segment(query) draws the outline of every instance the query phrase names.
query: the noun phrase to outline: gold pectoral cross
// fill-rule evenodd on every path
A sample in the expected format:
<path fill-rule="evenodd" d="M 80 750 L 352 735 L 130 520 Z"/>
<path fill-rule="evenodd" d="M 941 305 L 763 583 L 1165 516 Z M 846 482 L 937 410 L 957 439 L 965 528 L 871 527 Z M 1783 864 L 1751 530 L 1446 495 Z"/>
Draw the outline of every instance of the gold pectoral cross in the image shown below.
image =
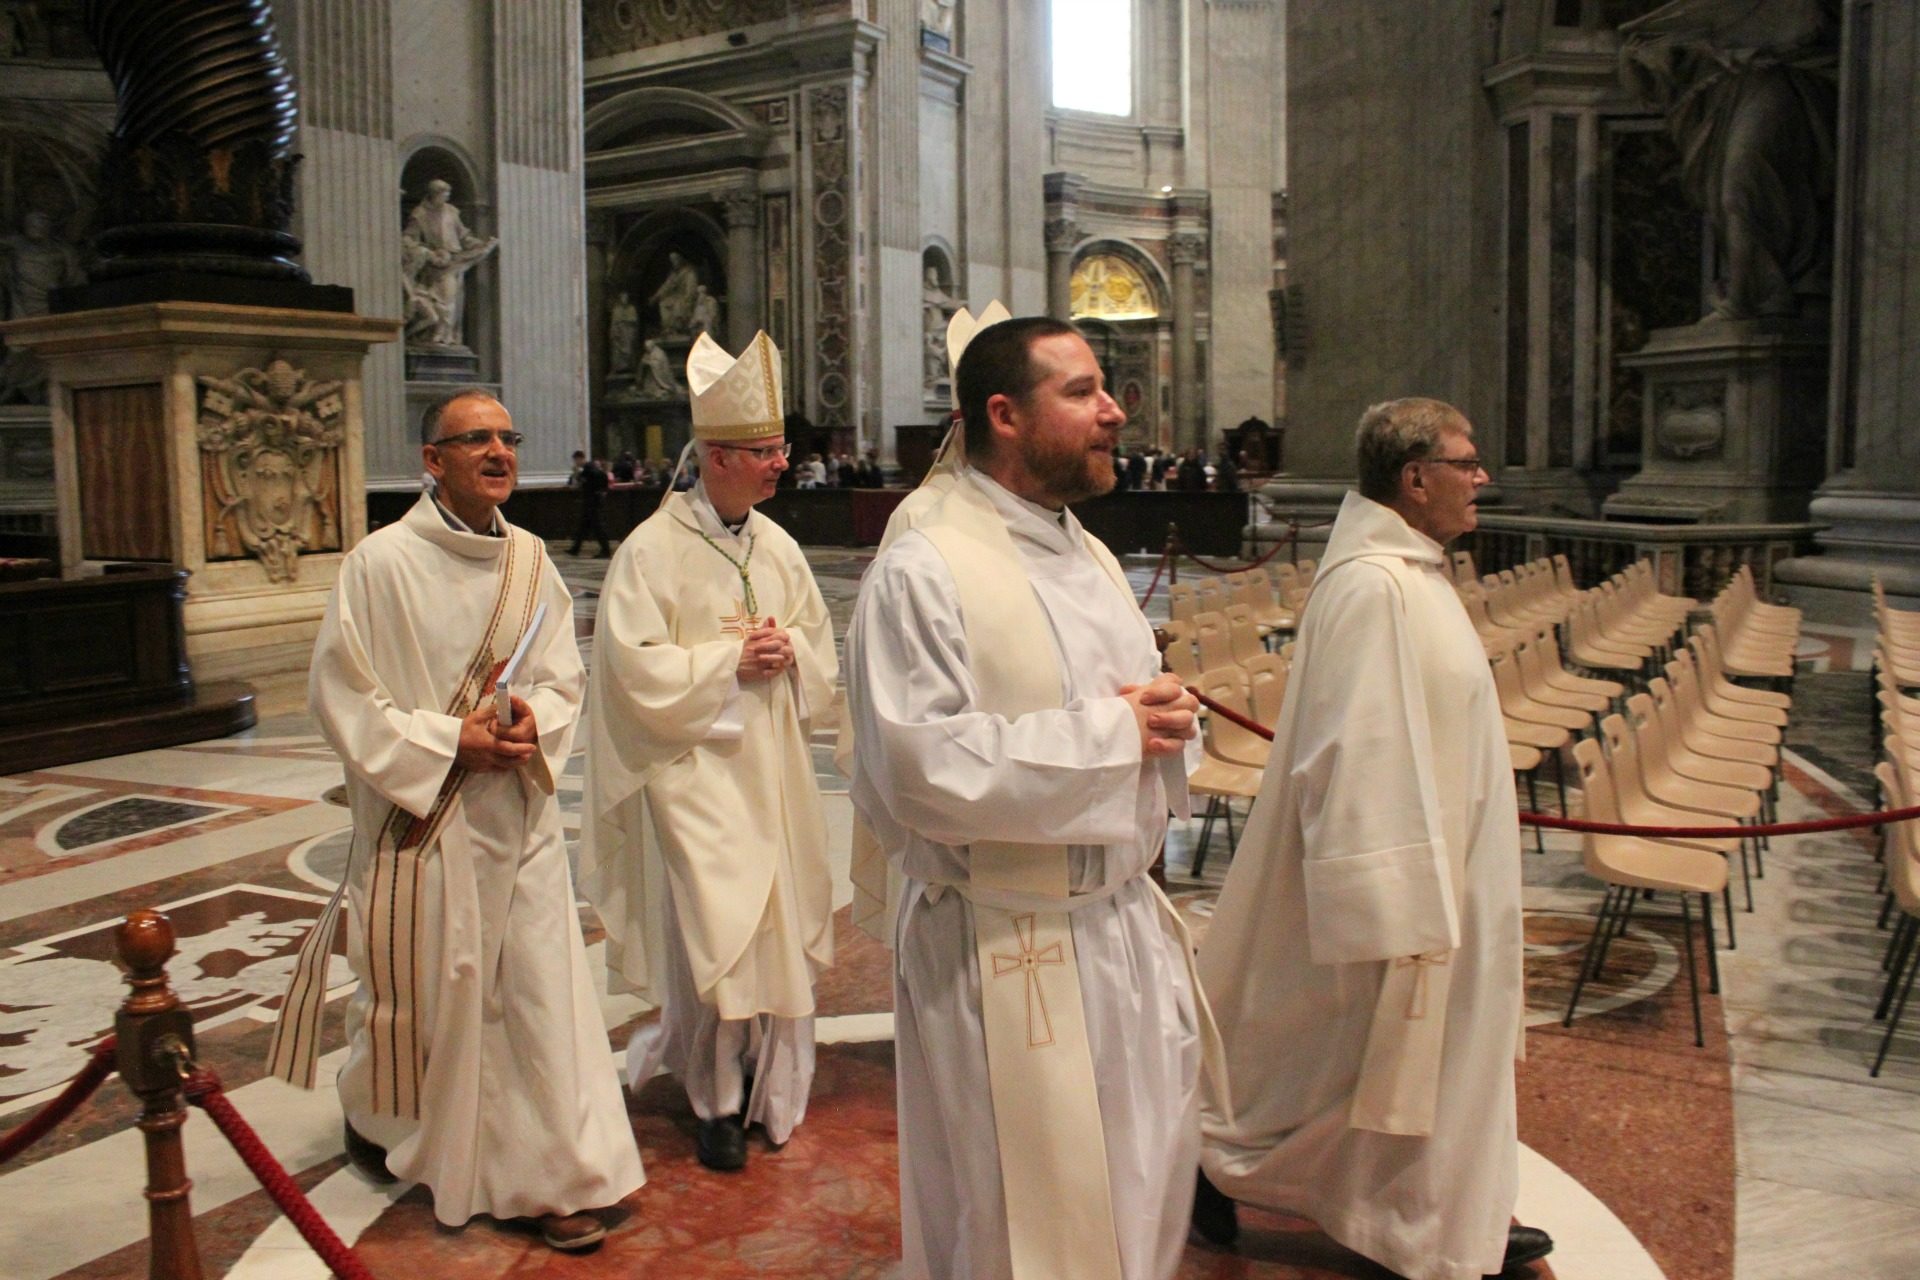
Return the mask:
<path fill-rule="evenodd" d="M 1040 984 L 1039 965 L 1057 966 L 1065 964 L 1061 942 L 1055 941 L 1040 949 L 1034 947 L 1036 915 L 1026 913 L 1012 920 L 1019 941 L 1020 951 L 1015 955 L 991 954 L 995 979 L 1020 972 L 1025 975 L 1028 1047 L 1032 1049 L 1048 1047 L 1054 1043 L 1052 1024 Z"/>
<path fill-rule="evenodd" d="M 719 619 L 722 634 L 742 637 L 759 628 L 762 619 L 751 611 L 745 601 L 736 597 L 736 612 L 728 615 L 722 615 Z"/>
<path fill-rule="evenodd" d="M 1428 976 L 1431 968 L 1450 964 L 1452 952 L 1444 950 L 1430 952 L 1397 958 L 1393 962 L 1394 967 L 1401 968 L 1411 966 L 1415 968 L 1413 988 L 1409 995 L 1407 1011 L 1404 1016 L 1408 1020 L 1420 1020 L 1426 1017 L 1428 1002 Z"/>

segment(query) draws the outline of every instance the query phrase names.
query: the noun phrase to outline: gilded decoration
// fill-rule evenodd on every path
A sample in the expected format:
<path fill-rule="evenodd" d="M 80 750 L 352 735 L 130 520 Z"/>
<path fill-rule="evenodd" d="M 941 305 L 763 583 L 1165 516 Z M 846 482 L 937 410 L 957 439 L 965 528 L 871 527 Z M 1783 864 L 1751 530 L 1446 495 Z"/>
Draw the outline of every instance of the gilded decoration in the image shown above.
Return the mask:
<path fill-rule="evenodd" d="M 588 0 L 583 6 L 585 56 L 590 59 L 650 48 L 675 41 L 734 31 L 751 25 L 832 10 L 837 6 L 829 0 Z"/>
<path fill-rule="evenodd" d="M 244 369 L 227 378 L 201 375 L 201 406 L 196 436 L 201 453 L 207 560 L 258 558 L 273 583 L 294 582 L 301 554 L 340 549 L 339 455 L 347 432 L 341 381 L 314 381 L 284 360 L 274 360 L 264 369 Z"/>
<path fill-rule="evenodd" d="M 1137 267 L 1120 256 L 1095 254 L 1082 259 L 1072 271 L 1069 293 L 1072 318 L 1095 318 L 1107 320 L 1151 319 L 1159 314 L 1153 289 Z"/>

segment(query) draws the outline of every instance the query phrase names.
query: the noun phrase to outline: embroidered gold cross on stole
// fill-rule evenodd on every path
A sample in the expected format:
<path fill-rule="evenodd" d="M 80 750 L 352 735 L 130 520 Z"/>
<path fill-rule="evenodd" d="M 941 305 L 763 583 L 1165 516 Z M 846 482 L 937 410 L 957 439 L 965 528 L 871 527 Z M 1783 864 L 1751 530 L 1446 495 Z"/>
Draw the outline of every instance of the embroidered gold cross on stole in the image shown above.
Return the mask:
<path fill-rule="evenodd" d="M 1065 963 L 1060 942 L 1056 941 L 1038 949 L 1034 947 L 1035 916 L 1031 913 L 1014 917 L 1012 921 L 1021 948 L 1017 954 L 992 953 L 992 958 L 995 979 L 1017 973 L 1025 974 L 1027 1017 L 1027 1048 L 1033 1049 L 1053 1046 L 1054 1038 L 1052 1024 L 1040 983 L 1039 965 L 1058 966 Z"/>
<path fill-rule="evenodd" d="M 744 638 L 749 633 L 759 628 L 762 619 L 750 610 L 746 602 L 736 597 L 736 612 L 719 618 L 722 634 Z"/>
<path fill-rule="evenodd" d="M 1450 964 L 1452 952 L 1445 949 L 1397 958 L 1392 962 L 1395 968 L 1414 967 L 1414 981 L 1404 1017 L 1409 1020 L 1420 1020 L 1426 1017 L 1428 1000 L 1428 975 L 1431 968 Z"/>

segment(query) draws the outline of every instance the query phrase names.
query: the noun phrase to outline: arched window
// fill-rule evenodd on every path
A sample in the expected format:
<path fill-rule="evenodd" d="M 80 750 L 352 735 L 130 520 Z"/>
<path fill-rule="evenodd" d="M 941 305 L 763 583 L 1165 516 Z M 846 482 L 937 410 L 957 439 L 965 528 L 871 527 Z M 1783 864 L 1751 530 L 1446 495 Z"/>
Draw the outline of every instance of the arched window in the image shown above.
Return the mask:
<path fill-rule="evenodd" d="M 1133 115 L 1133 0 L 1050 0 L 1050 31 L 1052 78 L 1052 103 L 1056 108 L 1118 116 Z"/>

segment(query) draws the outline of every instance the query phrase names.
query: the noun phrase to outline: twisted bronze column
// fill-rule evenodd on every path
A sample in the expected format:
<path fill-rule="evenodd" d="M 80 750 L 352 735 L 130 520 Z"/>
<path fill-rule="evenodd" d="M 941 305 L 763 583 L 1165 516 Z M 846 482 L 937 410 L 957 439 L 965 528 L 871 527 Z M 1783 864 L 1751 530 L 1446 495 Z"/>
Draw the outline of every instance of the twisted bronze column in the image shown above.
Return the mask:
<path fill-rule="evenodd" d="M 104 260 L 91 274 L 99 281 L 166 271 L 305 283 L 309 275 L 295 260 L 301 244 L 291 232 L 297 92 L 279 48 L 269 0 L 89 0 L 84 11 L 88 32 L 115 88 L 119 111 L 108 145 L 98 247 Z"/>

